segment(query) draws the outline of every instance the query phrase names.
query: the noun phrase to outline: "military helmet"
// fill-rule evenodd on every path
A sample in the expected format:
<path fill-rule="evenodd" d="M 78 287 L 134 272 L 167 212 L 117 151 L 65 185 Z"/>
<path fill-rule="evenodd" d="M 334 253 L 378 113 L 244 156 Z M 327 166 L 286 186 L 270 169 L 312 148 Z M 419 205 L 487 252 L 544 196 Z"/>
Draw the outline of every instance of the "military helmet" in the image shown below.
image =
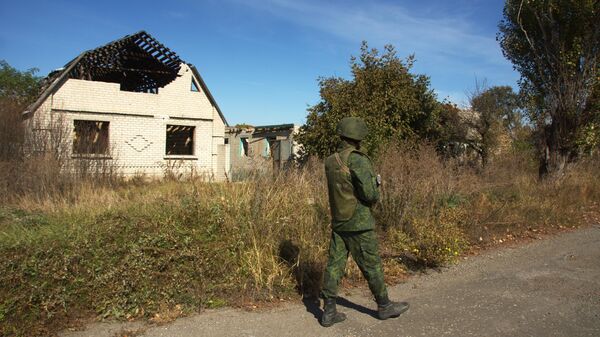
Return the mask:
<path fill-rule="evenodd" d="M 336 131 L 338 135 L 355 140 L 360 141 L 366 137 L 368 133 L 368 129 L 366 124 L 361 118 L 357 117 L 344 117 L 337 125 Z"/>

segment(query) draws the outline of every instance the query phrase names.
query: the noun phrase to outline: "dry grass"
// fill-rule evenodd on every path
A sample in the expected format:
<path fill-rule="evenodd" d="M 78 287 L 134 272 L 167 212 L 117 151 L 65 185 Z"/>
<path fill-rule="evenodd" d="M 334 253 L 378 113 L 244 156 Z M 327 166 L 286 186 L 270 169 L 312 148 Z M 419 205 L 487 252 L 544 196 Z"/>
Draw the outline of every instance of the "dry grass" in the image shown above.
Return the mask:
<path fill-rule="evenodd" d="M 237 183 L 206 183 L 201 180 L 100 184 L 90 180 L 78 181 L 65 190 L 15 194 L 0 207 L 0 251 L 4 257 L 0 263 L 0 334 L 4 336 L 47 335 L 58 330 L 76 314 L 125 319 L 174 317 L 206 308 L 252 301 L 274 301 L 296 292 L 314 296 L 319 290 L 329 236 L 329 213 L 322 164 L 316 161 L 301 169 L 282 172 L 275 177 L 262 174 Z M 583 225 L 586 211 L 597 209 L 600 198 L 600 170 L 597 159 L 586 160 L 573 167 L 560 182 L 539 184 L 531 158 L 523 154 L 498 157 L 481 173 L 438 158 L 432 147 L 401 146 L 389 148 L 376 167 L 384 178 L 381 203 L 375 208 L 386 272 L 389 280 L 401 280 L 406 270 L 418 266 L 436 266 L 452 262 L 455 257 L 474 244 L 486 244 L 535 229 Z M 357 267 L 349 263 L 347 280 L 360 280 Z"/>
<path fill-rule="evenodd" d="M 59 328 L 73 312 L 82 311 L 105 317 L 127 318 L 163 316 L 165 309 L 179 306 L 185 312 L 232 303 L 238 303 L 248 298 L 255 300 L 269 300 L 288 295 L 296 288 L 304 291 L 307 285 L 315 288 L 321 278 L 305 277 L 305 270 L 321 270 L 328 228 L 325 194 L 322 185 L 308 171 L 290 172 L 277 177 L 230 184 L 197 181 L 177 182 L 157 182 L 141 186 L 105 187 L 81 184 L 79 192 L 68 198 L 61 195 L 41 203 L 35 198 L 22 197 L 14 201 L 13 206 L 0 208 L 0 249 L 5 257 L 0 264 L 0 282 L 5 286 L 0 289 L 0 317 L 3 335 L 20 335 L 28 331 L 32 335 L 44 335 L 47 327 Z M 296 254 L 281 258 L 283 247 L 294 250 Z"/>
<path fill-rule="evenodd" d="M 584 216 L 599 210 L 600 190 L 600 171 L 599 158 L 586 158 L 571 166 L 564 177 L 558 181 L 542 182 L 538 179 L 536 162 L 532 154 L 524 151 L 504 153 L 496 156 L 484 170 L 469 168 L 451 160 L 440 160 L 433 147 L 426 145 L 403 144 L 387 149 L 377 165 L 383 177 L 383 198 L 376 209 L 379 222 L 384 232 L 385 247 L 391 255 L 409 252 L 408 260 L 415 260 L 421 264 L 433 266 L 446 263 L 470 245 L 484 245 L 513 240 L 532 231 L 547 231 L 559 228 L 574 227 L 590 222 Z"/>
<path fill-rule="evenodd" d="M 116 166 L 116 154 L 113 153 L 113 159 L 84 159 L 72 160 L 71 155 L 72 139 L 71 131 L 72 125 L 68 125 L 61 114 L 53 115 L 51 120 L 32 119 L 24 121 L 21 114 L 25 107 L 6 99 L 0 99 L 0 203 L 8 203 L 13 204 L 22 199 L 26 199 L 36 205 L 41 204 L 52 204 L 66 201 L 70 203 L 74 199 L 78 198 L 78 194 L 86 191 L 80 185 L 109 186 L 113 187 L 124 182 Z"/>

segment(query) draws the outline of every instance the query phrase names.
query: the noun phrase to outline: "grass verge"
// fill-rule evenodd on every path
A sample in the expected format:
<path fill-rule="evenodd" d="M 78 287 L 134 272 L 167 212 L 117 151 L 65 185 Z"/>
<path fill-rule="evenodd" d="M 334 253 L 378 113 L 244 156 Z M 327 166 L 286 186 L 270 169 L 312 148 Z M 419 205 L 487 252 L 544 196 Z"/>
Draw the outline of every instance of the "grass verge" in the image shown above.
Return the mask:
<path fill-rule="evenodd" d="M 315 295 L 319 289 L 329 235 L 329 214 L 321 164 L 314 163 L 301 170 L 292 170 L 273 177 L 258 176 L 241 183 L 208 183 L 200 181 L 170 181 L 107 187 L 82 184 L 67 197 L 48 197 L 43 203 L 37 198 L 22 197 L 0 207 L 0 285 L 0 336 L 41 336 L 54 334 L 74 319 L 85 317 L 127 319 L 144 318 L 161 320 L 208 308 L 254 301 L 274 301 L 295 293 Z M 489 244 L 533 229 L 586 224 L 585 215 L 597 210 L 600 197 L 600 173 L 597 159 L 577 164 L 560 182 L 538 183 L 533 165 L 525 159 L 512 156 L 498 160 L 481 173 L 439 159 L 432 148 L 422 147 L 417 152 L 392 147 L 377 165 L 384 178 L 381 203 L 375 209 L 386 271 L 390 281 L 400 280 L 408 268 L 446 265 L 474 245 Z M 350 263 L 346 274 L 349 281 L 361 279 L 356 266 Z"/>

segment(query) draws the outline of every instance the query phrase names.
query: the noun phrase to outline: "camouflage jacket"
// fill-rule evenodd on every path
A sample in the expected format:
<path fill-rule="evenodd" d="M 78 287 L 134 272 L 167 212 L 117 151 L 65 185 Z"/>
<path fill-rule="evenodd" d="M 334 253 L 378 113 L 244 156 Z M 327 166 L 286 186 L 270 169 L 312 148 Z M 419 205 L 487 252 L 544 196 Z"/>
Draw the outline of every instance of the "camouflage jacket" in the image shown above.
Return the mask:
<path fill-rule="evenodd" d="M 337 232 L 360 231 L 369 230 L 374 228 L 375 221 L 370 208 L 376 203 L 379 198 L 379 192 L 374 171 L 370 159 L 364 154 L 343 140 L 337 154 L 351 150 L 346 163 L 349 170 L 356 206 L 352 215 L 348 220 L 336 220 L 333 215 L 332 226 L 333 230 Z M 326 167 L 326 172 L 330 171 L 334 158 L 335 154 L 326 159 L 325 163 Z M 331 187 L 330 188 L 330 207 L 332 207 L 332 214 L 334 214 L 334 202 L 331 197 Z M 331 179 L 337 178 L 328 172 L 328 184 L 331 186 Z"/>

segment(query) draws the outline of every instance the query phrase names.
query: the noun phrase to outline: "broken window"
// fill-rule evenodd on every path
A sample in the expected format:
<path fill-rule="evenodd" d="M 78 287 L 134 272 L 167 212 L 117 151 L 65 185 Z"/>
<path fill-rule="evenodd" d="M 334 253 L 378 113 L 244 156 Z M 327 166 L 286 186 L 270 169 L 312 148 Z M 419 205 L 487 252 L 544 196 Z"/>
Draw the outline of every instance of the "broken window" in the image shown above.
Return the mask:
<path fill-rule="evenodd" d="M 200 92 L 199 87 L 194 78 L 192 76 L 191 83 L 191 91 L 194 92 Z"/>
<path fill-rule="evenodd" d="M 109 122 L 80 120 L 74 120 L 74 129 L 73 152 L 75 154 L 108 154 L 109 136 Z"/>
<path fill-rule="evenodd" d="M 246 138 L 240 138 L 240 156 L 248 156 L 248 139 Z"/>
<path fill-rule="evenodd" d="M 265 138 L 263 141 L 262 157 L 267 158 L 271 157 L 271 149 L 270 140 Z"/>
<path fill-rule="evenodd" d="M 166 155 L 194 155 L 194 134 L 195 126 L 167 125 L 166 134 Z"/>

